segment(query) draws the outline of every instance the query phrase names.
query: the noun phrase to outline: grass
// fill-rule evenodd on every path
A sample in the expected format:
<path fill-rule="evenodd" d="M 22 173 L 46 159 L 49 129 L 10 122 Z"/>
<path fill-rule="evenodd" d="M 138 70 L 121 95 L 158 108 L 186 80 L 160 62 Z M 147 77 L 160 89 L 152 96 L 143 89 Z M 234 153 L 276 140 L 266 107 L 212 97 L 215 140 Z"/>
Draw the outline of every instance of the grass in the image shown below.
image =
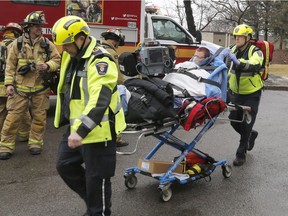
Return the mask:
<path fill-rule="evenodd" d="M 288 77 L 288 65 L 286 64 L 271 64 L 270 66 L 269 73 L 277 75 L 282 76 Z"/>

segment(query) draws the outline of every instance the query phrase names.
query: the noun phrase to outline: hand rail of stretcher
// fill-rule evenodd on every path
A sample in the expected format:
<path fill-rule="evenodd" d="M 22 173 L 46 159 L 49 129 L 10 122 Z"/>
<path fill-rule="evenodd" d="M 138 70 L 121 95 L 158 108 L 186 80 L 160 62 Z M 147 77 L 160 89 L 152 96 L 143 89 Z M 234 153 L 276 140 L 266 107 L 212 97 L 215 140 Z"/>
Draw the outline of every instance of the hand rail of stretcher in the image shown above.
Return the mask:
<path fill-rule="evenodd" d="M 140 133 L 140 134 L 137 139 L 134 150 L 133 151 L 123 152 L 118 151 L 115 153 L 122 155 L 131 155 L 135 153 L 137 151 L 138 145 L 142 137 L 165 132 L 167 131 L 167 128 L 171 128 L 174 124 L 178 123 L 178 119 L 174 118 L 168 118 L 161 124 L 158 123 L 160 122 L 148 122 L 142 123 L 136 124 L 138 123 L 129 124 L 128 122 L 126 130 L 121 133 L 126 134 L 135 134 Z"/>
<path fill-rule="evenodd" d="M 251 121 L 251 116 L 250 112 L 252 111 L 251 108 L 252 107 L 242 105 L 238 105 L 231 103 L 230 103 L 225 106 L 228 108 L 226 108 L 229 112 L 237 110 L 242 110 L 243 112 L 242 118 L 241 120 L 225 118 L 218 117 L 219 120 L 226 120 L 234 122 L 238 122 L 240 123 L 246 121 L 246 122 L 248 125 Z"/>

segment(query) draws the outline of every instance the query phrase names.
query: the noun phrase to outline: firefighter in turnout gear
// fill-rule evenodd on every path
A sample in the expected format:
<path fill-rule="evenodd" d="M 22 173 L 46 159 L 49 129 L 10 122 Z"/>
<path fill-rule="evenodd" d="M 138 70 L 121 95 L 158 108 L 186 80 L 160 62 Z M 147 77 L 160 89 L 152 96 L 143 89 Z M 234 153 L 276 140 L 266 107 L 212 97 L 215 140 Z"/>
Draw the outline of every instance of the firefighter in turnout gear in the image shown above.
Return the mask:
<path fill-rule="evenodd" d="M 118 47 L 119 46 L 123 46 L 125 43 L 125 36 L 121 31 L 120 29 L 108 29 L 108 30 L 102 33 L 101 36 L 102 36 L 104 40 L 101 40 L 101 45 L 110 53 L 117 65 L 118 71 L 118 77 L 117 84 L 120 85 L 124 83 L 125 79 L 124 75 L 120 72 L 118 59 L 118 55 L 116 50 Z M 121 134 L 120 133 L 117 137 L 116 144 L 117 147 L 121 147 L 129 145 L 129 143 L 123 139 Z"/>
<path fill-rule="evenodd" d="M 22 35 L 22 28 L 19 24 L 11 22 L 10 22 L 2 29 L 3 33 L 3 40 L 0 44 L 1 51 L 0 56 L 0 132 L 2 128 L 6 117 L 8 112 L 7 111 L 6 107 L 7 99 L 6 88 L 4 84 L 5 68 L 6 63 L 7 55 L 11 46 L 10 44 L 17 38 Z M 26 141 L 28 140 L 31 123 L 31 118 L 28 108 L 27 111 L 23 113 L 22 119 L 18 131 L 18 140 L 22 142 Z M 1 133 L 0 135 L 0 140 L 1 138 Z"/>
<path fill-rule="evenodd" d="M 117 66 L 110 55 L 105 49 L 96 46 L 96 38 L 90 36 L 90 30 L 87 24 L 82 18 L 75 16 L 65 16 L 58 20 L 54 25 L 52 29 L 52 34 L 53 40 L 56 45 L 62 45 L 63 50 L 58 89 L 54 124 L 56 128 L 68 124 L 70 125 L 67 130 L 60 143 L 58 157 L 56 166 L 58 172 L 66 184 L 82 198 L 86 204 L 88 212 L 84 215 L 111 215 L 111 182 L 110 178 L 114 176 L 116 164 L 116 135 L 121 133 L 126 127 L 124 112 L 122 108 L 119 93 L 117 89 L 117 77 L 118 79 Z"/>
<path fill-rule="evenodd" d="M 240 134 L 240 143 L 236 152 L 236 158 L 233 162 L 234 166 L 242 166 L 246 161 L 246 156 L 247 150 L 250 151 L 253 149 L 258 132 L 252 129 L 255 122 L 258 111 L 263 83 L 260 72 L 264 58 L 261 50 L 250 43 L 250 39 L 252 38 L 253 32 L 252 28 L 245 24 L 235 26 L 233 33 L 236 44 L 231 47 L 231 52 L 230 57 L 233 63 L 233 67 L 229 72 L 229 97 L 231 102 L 237 105 L 242 105 L 251 107 L 251 122 L 245 122 L 247 121 L 239 122 L 231 121 L 231 124 L 235 131 Z M 241 120 L 244 111 L 238 110 L 230 112 L 229 118 L 232 120 Z"/>
<path fill-rule="evenodd" d="M 124 46 L 125 42 L 125 34 L 124 36 L 120 29 L 108 29 L 108 30 L 102 33 L 101 35 L 104 39 L 105 40 L 101 40 L 101 44 L 112 56 L 114 60 L 118 66 L 118 77 L 117 84 L 123 84 L 125 79 L 123 74 L 120 72 L 119 67 L 118 59 L 119 55 L 118 55 L 116 50 L 118 47 L 119 46 Z"/>
<path fill-rule="evenodd" d="M 7 57 L 4 83 L 6 87 L 6 92 L 8 96 L 7 105 L 8 113 L 1 132 L 0 153 L 0 159 L 10 159 L 15 148 L 15 141 L 17 130 L 21 121 L 21 117 L 27 110 L 30 103 L 32 117 L 31 128 L 29 134 L 28 146 L 29 150 L 32 155 L 37 155 L 41 153 L 43 144 L 43 138 L 45 130 L 47 113 L 50 104 L 49 97 L 50 89 L 44 78 L 46 74 L 57 70 L 60 65 L 60 56 L 54 44 L 42 36 L 42 26 L 46 24 L 45 15 L 42 11 L 38 11 L 29 13 L 22 23 L 24 30 L 23 34 L 18 39 L 13 41 Z"/>

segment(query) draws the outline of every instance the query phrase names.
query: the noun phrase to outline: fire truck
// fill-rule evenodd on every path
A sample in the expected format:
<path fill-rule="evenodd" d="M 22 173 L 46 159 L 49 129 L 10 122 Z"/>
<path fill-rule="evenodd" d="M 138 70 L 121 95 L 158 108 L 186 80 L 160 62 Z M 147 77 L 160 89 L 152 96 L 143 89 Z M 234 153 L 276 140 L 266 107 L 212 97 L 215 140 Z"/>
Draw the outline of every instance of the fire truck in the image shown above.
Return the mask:
<path fill-rule="evenodd" d="M 208 46 L 211 50 L 215 50 L 219 46 L 201 40 L 201 35 L 200 31 L 195 39 L 189 32 L 173 19 L 167 16 L 156 15 L 157 7 L 151 5 L 147 7 L 144 0 L 125 1 L 117 0 L 48 0 L 7 0 L 0 2 L 0 26 L 4 26 L 10 22 L 21 22 L 31 11 L 44 11 L 48 24 L 43 27 L 43 34 L 51 39 L 51 29 L 54 23 L 60 18 L 66 15 L 76 15 L 81 17 L 87 22 L 91 29 L 91 34 L 99 40 L 101 33 L 110 28 L 120 28 L 125 36 L 125 46 L 119 48 L 119 53 L 126 52 L 134 52 L 138 44 L 146 38 L 153 38 L 160 42 L 162 46 L 173 46 L 175 53 L 177 62 L 182 62 L 191 58 L 198 46 Z"/>

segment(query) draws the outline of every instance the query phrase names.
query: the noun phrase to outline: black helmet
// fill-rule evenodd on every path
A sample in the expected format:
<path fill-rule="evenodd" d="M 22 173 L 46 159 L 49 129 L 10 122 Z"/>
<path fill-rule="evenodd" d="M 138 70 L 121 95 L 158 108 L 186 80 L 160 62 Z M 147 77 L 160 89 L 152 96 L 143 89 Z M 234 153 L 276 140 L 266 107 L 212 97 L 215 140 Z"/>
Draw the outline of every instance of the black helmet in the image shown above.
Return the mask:
<path fill-rule="evenodd" d="M 19 23 L 22 25 L 29 24 L 40 25 L 49 24 L 46 21 L 44 12 L 42 11 L 34 11 L 30 13 L 26 16 L 26 17 L 23 22 Z"/>
<path fill-rule="evenodd" d="M 123 46 L 125 43 L 125 36 L 121 31 L 120 29 L 110 28 L 112 29 L 108 29 L 105 33 L 104 31 L 101 35 L 105 40 L 110 39 L 115 40 L 119 42 L 119 46 Z"/>

